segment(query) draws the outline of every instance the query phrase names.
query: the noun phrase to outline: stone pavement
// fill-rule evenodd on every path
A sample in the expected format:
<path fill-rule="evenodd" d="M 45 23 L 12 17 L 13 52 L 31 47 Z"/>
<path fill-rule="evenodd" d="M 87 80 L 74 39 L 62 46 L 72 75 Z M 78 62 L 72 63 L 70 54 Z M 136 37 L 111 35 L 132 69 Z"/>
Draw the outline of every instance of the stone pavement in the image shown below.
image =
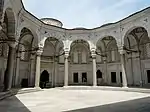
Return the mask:
<path fill-rule="evenodd" d="M 146 93 L 130 92 L 122 91 L 94 90 L 63 90 L 59 88 L 54 88 L 56 89 L 51 89 L 38 92 L 29 93 L 23 94 L 19 94 L 15 96 L 6 99 L 0 102 L 0 112 L 127 112 L 125 111 L 134 112 L 149 112 L 150 106 L 150 94 Z"/>

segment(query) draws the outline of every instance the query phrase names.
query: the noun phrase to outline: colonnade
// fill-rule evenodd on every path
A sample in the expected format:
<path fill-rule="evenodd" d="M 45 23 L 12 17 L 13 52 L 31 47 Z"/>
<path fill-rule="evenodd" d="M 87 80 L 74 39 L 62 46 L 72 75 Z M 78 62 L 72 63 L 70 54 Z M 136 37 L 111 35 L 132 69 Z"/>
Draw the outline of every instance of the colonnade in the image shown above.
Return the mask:
<path fill-rule="evenodd" d="M 37 52 L 36 61 L 36 70 L 35 83 L 35 87 L 38 88 L 39 88 L 40 76 L 40 69 L 41 55 L 43 51 L 42 50 L 38 50 Z M 122 76 L 122 82 L 123 80 L 122 85 L 123 87 L 127 87 L 127 78 L 125 66 L 125 52 L 123 49 L 119 51 L 121 56 L 121 60 Z M 69 51 L 65 51 L 64 56 L 64 63 L 65 61 L 64 66 L 64 87 L 67 87 L 68 85 L 69 69 L 69 63 L 68 59 L 69 55 Z M 96 71 L 97 73 L 96 64 L 96 52 L 95 52 L 96 50 L 95 49 L 91 51 L 92 63 L 92 69 L 93 85 L 94 87 L 97 86 L 97 76 Z M 107 78 L 106 75 L 105 78 Z M 106 80 L 108 79 L 103 79 Z"/>

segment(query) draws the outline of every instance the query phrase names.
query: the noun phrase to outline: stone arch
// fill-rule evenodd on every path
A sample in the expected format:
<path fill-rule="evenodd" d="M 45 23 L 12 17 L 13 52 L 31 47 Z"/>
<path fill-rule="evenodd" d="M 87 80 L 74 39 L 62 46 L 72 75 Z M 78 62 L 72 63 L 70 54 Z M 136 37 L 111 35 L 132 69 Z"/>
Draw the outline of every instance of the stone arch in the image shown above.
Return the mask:
<path fill-rule="evenodd" d="M 72 42 L 70 50 L 70 55 L 73 63 L 87 63 L 88 62 L 88 58 L 90 55 L 90 46 L 88 42 L 81 39 L 77 40 L 76 40 Z M 84 59 L 82 58 L 85 57 Z"/>
<path fill-rule="evenodd" d="M 143 27 L 131 27 L 133 28 L 128 31 L 127 32 L 124 38 L 124 44 L 123 44 L 127 49 L 138 50 L 139 50 L 139 44 L 143 41 L 141 41 L 143 38 L 143 36 L 146 37 L 147 40 L 145 41 L 149 40 L 148 34 L 147 30 Z"/>
<path fill-rule="evenodd" d="M 91 44 L 88 40 L 82 39 L 73 39 L 71 43 L 69 44 L 71 45 L 75 42 L 80 40 L 86 42 L 88 45 L 90 49 L 90 44 Z"/>
<path fill-rule="evenodd" d="M 21 31 L 19 41 L 18 39 L 19 43 L 17 47 L 17 51 L 21 53 L 21 59 L 29 60 L 30 54 L 34 51 L 32 50 L 36 50 L 36 48 L 33 48 L 33 41 L 36 40 L 33 35 L 32 33 L 28 28 L 24 27 Z"/>
<path fill-rule="evenodd" d="M 5 19 L 7 23 L 3 23 L 2 27 L 6 27 L 7 29 L 8 38 L 15 38 L 16 30 L 16 21 L 15 14 L 12 8 L 6 8 L 4 12 L 4 21 Z"/>
<path fill-rule="evenodd" d="M 125 42 L 126 41 L 124 41 L 127 37 L 129 34 L 130 33 L 135 29 L 140 28 L 142 28 L 146 30 L 148 35 L 148 37 L 150 37 L 148 32 L 148 28 L 142 25 L 138 25 L 136 26 L 132 26 L 125 29 L 122 34 L 122 43 L 124 46 Z"/>
<path fill-rule="evenodd" d="M 35 29 L 34 29 L 30 26 L 28 24 L 24 24 L 24 22 L 17 30 L 17 40 L 20 40 L 21 36 L 21 31 L 25 28 L 29 30 L 33 36 L 34 38 L 32 46 L 33 48 L 36 47 L 34 48 L 39 47 L 39 37 L 40 37 L 38 33 L 37 33 Z"/>
<path fill-rule="evenodd" d="M 115 38 L 111 36 L 106 36 L 102 38 L 101 38 L 97 41 L 97 45 L 96 43 L 97 50 L 100 49 L 101 49 L 101 56 L 107 58 L 107 62 L 108 61 L 112 60 L 112 54 L 114 54 L 113 58 L 114 56 L 113 60 L 116 61 L 118 59 L 119 61 L 118 48 L 116 38 Z"/>

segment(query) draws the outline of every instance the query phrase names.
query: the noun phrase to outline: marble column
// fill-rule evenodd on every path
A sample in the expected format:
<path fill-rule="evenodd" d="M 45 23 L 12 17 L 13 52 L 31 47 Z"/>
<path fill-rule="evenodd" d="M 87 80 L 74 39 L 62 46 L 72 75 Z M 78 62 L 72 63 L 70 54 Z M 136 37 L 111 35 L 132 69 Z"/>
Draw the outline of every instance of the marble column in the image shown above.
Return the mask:
<path fill-rule="evenodd" d="M 108 81 L 107 68 L 107 57 L 103 57 L 104 65 L 104 84 L 107 85 Z"/>
<path fill-rule="evenodd" d="M 33 54 L 31 54 L 30 61 L 30 66 L 29 70 L 30 68 L 29 79 L 29 85 L 31 88 L 34 84 L 33 83 L 34 77 L 33 79 L 34 75 L 34 68 L 35 62 L 34 64 L 35 59 L 34 61 L 35 55 Z"/>
<path fill-rule="evenodd" d="M 58 70 L 58 57 L 55 57 L 55 61 L 54 64 L 55 68 L 54 71 L 55 69 L 54 73 L 55 71 L 54 76 L 54 81 L 55 79 L 54 84 L 55 88 L 57 86 L 57 82 Z"/>
<path fill-rule="evenodd" d="M 124 50 L 120 50 L 121 58 L 121 62 L 122 76 L 122 86 L 126 88 L 127 86 L 127 78 L 126 71 L 125 66 L 126 68 L 125 63 L 125 51 Z"/>
<path fill-rule="evenodd" d="M 93 50 L 91 53 L 92 57 L 93 69 L 93 86 L 97 86 L 97 80 L 96 67 L 96 54 Z"/>
<path fill-rule="evenodd" d="M 39 89 L 40 77 L 40 69 L 41 61 L 41 57 L 43 50 L 41 47 L 37 52 L 36 57 L 36 69 L 35 82 L 35 88 Z"/>
<path fill-rule="evenodd" d="M 20 64 L 20 53 L 18 51 L 16 59 L 16 69 L 15 82 L 15 87 L 18 87 L 19 85 L 18 80 L 19 82 L 19 76 Z"/>
<path fill-rule="evenodd" d="M 68 85 L 68 79 L 69 74 L 69 70 L 68 66 L 69 68 L 68 63 L 69 51 L 65 51 L 65 68 L 64 81 L 64 86 L 67 87 Z"/>
<path fill-rule="evenodd" d="M 14 46 L 13 45 L 9 45 L 9 50 L 7 63 L 7 67 L 5 72 L 4 83 L 5 87 L 4 85 L 4 91 L 9 91 L 10 90 L 12 86 L 12 82 L 14 70 L 14 66 L 15 54 L 16 50 Z"/>

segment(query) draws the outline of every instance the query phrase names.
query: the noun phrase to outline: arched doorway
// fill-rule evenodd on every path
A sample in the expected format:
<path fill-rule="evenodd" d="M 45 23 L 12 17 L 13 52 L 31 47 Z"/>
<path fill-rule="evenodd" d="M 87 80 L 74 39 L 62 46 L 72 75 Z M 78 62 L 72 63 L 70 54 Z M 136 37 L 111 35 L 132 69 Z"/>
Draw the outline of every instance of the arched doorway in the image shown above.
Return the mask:
<path fill-rule="evenodd" d="M 49 74 L 47 70 L 44 70 L 41 75 L 40 78 L 40 88 L 43 88 L 41 89 L 46 88 L 46 85 L 49 81 Z"/>
<path fill-rule="evenodd" d="M 99 70 L 98 69 L 96 73 L 97 75 L 97 83 L 98 85 L 102 84 L 102 78 L 103 80 L 102 72 Z"/>

